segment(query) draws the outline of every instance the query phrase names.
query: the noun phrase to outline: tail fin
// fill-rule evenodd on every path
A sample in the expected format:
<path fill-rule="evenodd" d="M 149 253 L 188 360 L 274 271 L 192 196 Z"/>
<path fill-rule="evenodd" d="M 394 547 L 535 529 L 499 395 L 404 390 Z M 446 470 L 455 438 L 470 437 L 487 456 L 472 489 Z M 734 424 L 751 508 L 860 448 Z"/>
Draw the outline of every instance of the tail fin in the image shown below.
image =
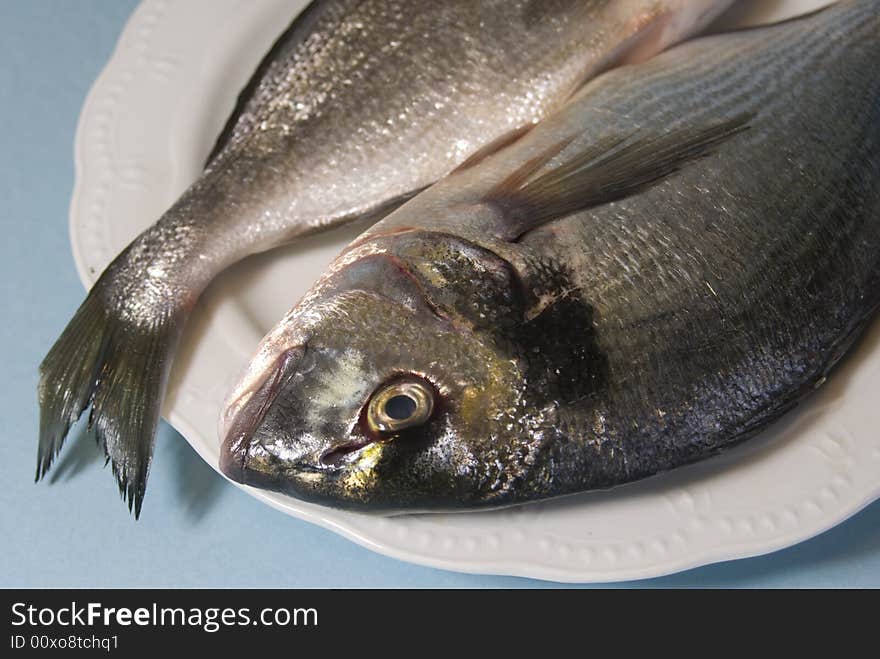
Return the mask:
<path fill-rule="evenodd" d="M 71 425 L 91 406 L 89 429 L 93 428 L 116 478 L 122 496 L 137 518 L 140 513 L 153 450 L 156 429 L 172 360 L 186 314 L 178 312 L 158 313 L 151 323 L 134 323 L 106 305 L 102 279 L 98 281 L 41 364 L 38 391 L 40 410 L 40 431 L 36 480 L 40 480 L 48 471 L 61 448 Z"/>

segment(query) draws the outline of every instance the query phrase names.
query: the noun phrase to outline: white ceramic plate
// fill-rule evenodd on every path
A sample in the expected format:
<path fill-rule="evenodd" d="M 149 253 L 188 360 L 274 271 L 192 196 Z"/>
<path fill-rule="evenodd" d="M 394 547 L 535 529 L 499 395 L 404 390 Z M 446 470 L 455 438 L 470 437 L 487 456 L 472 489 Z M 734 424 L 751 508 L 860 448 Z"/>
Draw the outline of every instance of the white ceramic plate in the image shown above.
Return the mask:
<path fill-rule="evenodd" d="M 246 487 L 246 491 L 279 510 L 331 529 L 371 549 L 408 561 L 460 571 L 507 574 L 565 581 L 613 581 L 660 575 L 712 562 L 768 552 L 804 540 L 840 522 L 880 496 L 880 415 L 875 396 L 880 387 L 880 325 L 876 324 L 866 342 L 816 396 L 769 431 L 724 456 L 616 490 L 493 512 L 383 517 L 337 511 Z M 152 222 L 196 176 L 241 87 L 269 45 L 304 4 L 304 0 L 145 0 L 130 20 L 107 67 L 93 87 L 82 112 L 76 142 L 77 180 L 71 207 L 71 230 L 74 255 L 82 281 L 89 287 L 110 260 L 127 242 Z M 211 466 L 217 467 L 219 443 L 216 427 L 222 400 L 264 333 L 293 305 L 335 254 L 355 233 L 351 229 L 245 262 L 223 276 L 203 297 L 178 356 L 163 414 Z M 777 18 L 824 4 L 816 1 L 768 2 L 748 3 L 735 20 L 749 22 Z"/>

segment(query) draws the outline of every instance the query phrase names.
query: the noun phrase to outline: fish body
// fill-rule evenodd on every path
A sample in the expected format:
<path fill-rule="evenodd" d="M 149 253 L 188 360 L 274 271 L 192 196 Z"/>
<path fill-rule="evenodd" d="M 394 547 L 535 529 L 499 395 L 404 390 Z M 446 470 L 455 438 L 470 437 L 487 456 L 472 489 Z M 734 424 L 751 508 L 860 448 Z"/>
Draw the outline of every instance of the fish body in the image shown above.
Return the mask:
<path fill-rule="evenodd" d="M 245 89 L 201 176 L 153 226 L 140 235 L 108 266 L 40 367 L 39 395 L 41 418 L 37 479 L 47 473 L 72 423 L 91 406 L 90 421 L 111 463 L 124 498 L 139 512 L 148 472 L 159 411 L 177 343 L 188 316 L 203 289 L 221 271 L 241 258 L 354 219 L 381 216 L 500 136 L 532 124 L 556 108 L 593 74 L 618 62 L 645 58 L 708 23 L 729 1 L 496 0 L 433 2 L 418 0 L 317 0 L 293 23 L 272 48 Z"/>
<path fill-rule="evenodd" d="M 338 506 L 375 510 L 495 507 L 619 485 L 710 456 L 755 434 L 822 383 L 880 306 L 880 1 L 856 0 L 778 25 L 697 39 L 640 65 L 613 70 L 588 84 L 567 106 L 504 149 L 441 181 L 397 210 L 348 247 L 311 291 L 266 338 L 224 411 L 221 465 L 228 476 L 244 483 Z"/>

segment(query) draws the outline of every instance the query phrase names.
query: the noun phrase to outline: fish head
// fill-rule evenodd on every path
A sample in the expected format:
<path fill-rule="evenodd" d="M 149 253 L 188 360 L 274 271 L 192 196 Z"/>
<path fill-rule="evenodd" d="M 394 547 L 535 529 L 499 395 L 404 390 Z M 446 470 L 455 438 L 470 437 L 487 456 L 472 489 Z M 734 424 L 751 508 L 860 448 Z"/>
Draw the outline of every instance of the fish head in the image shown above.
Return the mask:
<path fill-rule="evenodd" d="M 379 509 L 446 509 L 504 504 L 515 494 L 517 480 L 526 478 L 550 427 L 544 411 L 535 409 L 526 395 L 529 362 L 507 339 L 522 322 L 525 296 L 510 264 L 481 247 L 447 235 L 415 232 L 385 242 L 378 241 L 341 259 L 291 313 L 266 337 L 245 379 L 230 397 L 224 415 L 222 469 L 232 480 L 309 500 L 344 507 Z"/>

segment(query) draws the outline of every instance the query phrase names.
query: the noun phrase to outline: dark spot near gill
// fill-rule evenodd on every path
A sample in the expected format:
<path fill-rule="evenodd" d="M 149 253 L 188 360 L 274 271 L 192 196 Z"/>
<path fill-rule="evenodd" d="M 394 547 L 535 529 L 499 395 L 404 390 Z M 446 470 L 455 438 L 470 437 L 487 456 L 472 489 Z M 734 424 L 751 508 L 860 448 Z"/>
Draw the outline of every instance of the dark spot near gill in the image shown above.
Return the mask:
<path fill-rule="evenodd" d="M 417 277 L 430 304 L 445 314 L 458 314 L 475 330 L 491 334 L 502 351 L 526 364 L 529 392 L 536 406 L 552 401 L 564 404 L 595 394 L 607 388 L 609 371 L 607 358 L 599 347 L 595 334 L 593 307 L 584 299 L 569 269 L 558 262 L 530 261 L 523 274 L 508 260 L 485 247 L 455 236 L 433 232 L 411 236 L 412 248 L 402 245 L 399 250 L 402 261 L 413 263 L 413 274 Z"/>
<path fill-rule="evenodd" d="M 609 373 L 608 359 L 598 344 L 594 322 L 595 310 L 585 299 L 565 267 L 555 263 L 532 263 L 526 280 L 517 278 L 520 298 L 534 304 L 533 308 L 523 311 L 524 321 L 503 330 L 500 341 L 508 346 L 510 354 L 526 364 L 526 375 L 529 395 L 537 405 L 552 401 L 565 404 L 598 394 L 607 388 Z"/>
<path fill-rule="evenodd" d="M 529 348 L 526 354 L 528 387 L 546 393 L 548 398 L 564 405 L 599 393 L 607 387 L 609 374 L 608 359 L 597 344 L 593 319 L 595 310 L 575 293 L 566 293 L 547 307 L 536 317 L 522 325 L 519 339 L 524 347 Z"/>

